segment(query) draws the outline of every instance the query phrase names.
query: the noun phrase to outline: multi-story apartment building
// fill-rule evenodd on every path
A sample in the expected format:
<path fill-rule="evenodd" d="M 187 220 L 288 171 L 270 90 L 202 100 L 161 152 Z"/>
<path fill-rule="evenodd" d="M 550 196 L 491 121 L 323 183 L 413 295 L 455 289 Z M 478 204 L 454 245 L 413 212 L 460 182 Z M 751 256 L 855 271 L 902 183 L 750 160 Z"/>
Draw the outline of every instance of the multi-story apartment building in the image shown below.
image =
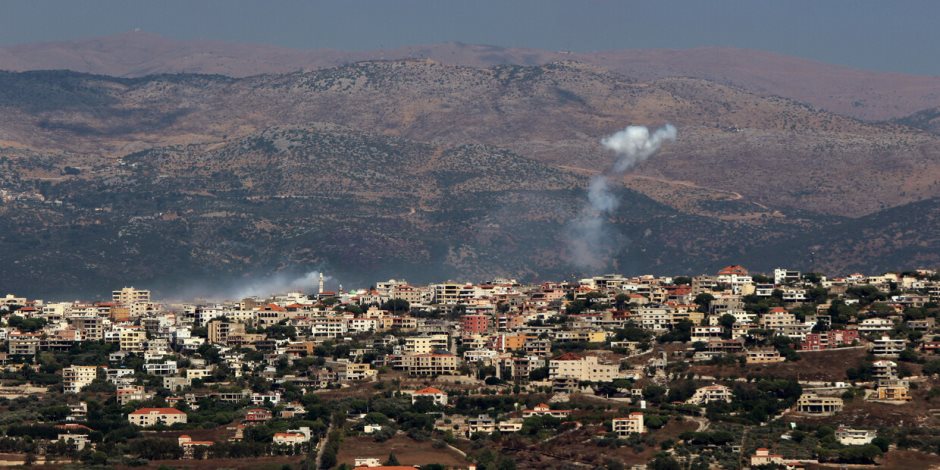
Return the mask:
<path fill-rule="evenodd" d="M 336 374 L 336 379 L 340 381 L 369 380 L 376 376 L 377 372 L 369 363 L 358 363 L 352 362 L 347 359 L 340 359 L 342 360 L 328 361 L 324 365 Z"/>
<path fill-rule="evenodd" d="M 655 331 L 666 331 L 672 323 L 672 314 L 669 308 L 662 306 L 644 306 L 637 309 L 635 317 L 642 328 Z"/>
<path fill-rule="evenodd" d="M 851 344 L 859 339 L 859 334 L 857 330 L 831 330 L 824 332 L 807 334 L 800 346 L 802 350 L 812 350 L 810 351 L 824 350 Z"/>
<path fill-rule="evenodd" d="M 418 376 L 430 376 L 452 374 L 457 371 L 458 365 L 458 358 L 450 354 L 405 354 L 399 358 L 401 368 L 411 375 Z"/>
<path fill-rule="evenodd" d="M 456 305 L 460 299 L 460 292 L 464 285 L 465 284 L 449 283 L 429 285 L 432 294 L 431 299 L 432 303 L 442 305 Z"/>
<path fill-rule="evenodd" d="M 97 377 L 97 366 L 72 366 L 62 369 L 63 385 L 63 389 L 65 393 L 79 393 L 85 387 L 91 384 Z"/>
<path fill-rule="evenodd" d="M 894 322 L 884 318 L 868 318 L 861 321 L 858 326 L 858 331 L 865 334 L 876 334 L 889 332 L 894 329 Z"/>
<path fill-rule="evenodd" d="M 440 351 L 444 351 L 448 350 L 449 344 L 449 336 L 446 334 L 432 334 L 427 335 L 408 337 L 405 340 L 405 352 L 413 354 L 428 354 Z"/>
<path fill-rule="evenodd" d="M 128 420 L 131 424 L 142 427 L 151 427 L 159 424 L 163 424 L 169 426 L 173 424 L 187 422 L 187 416 L 184 412 L 174 408 L 141 408 L 128 414 Z"/>
<path fill-rule="evenodd" d="M 245 325 L 242 323 L 235 323 L 225 320 L 218 319 L 210 321 L 207 325 L 207 336 L 209 344 L 227 344 L 230 336 L 245 334 Z"/>
<path fill-rule="evenodd" d="M 615 418 L 612 421 L 612 430 L 622 439 L 628 438 L 632 434 L 641 434 L 646 432 L 644 424 L 644 417 L 642 412 L 632 412 L 627 417 Z"/>
<path fill-rule="evenodd" d="M 843 407 L 843 399 L 836 397 L 826 397 L 817 395 L 813 393 L 803 393 L 797 402 L 797 411 L 801 413 L 823 415 L 830 415 L 841 411 Z"/>
<path fill-rule="evenodd" d="M 567 353 L 549 361 L 549 378 L 554 379 L 572 379 L 583 382 L 609 382 L 624 376 L 620 372 L 619 364 L 604 364 L 600 362 L 597 356 L 583 356 L 573 353 Z"/>
<path fill-rule="evenodd" d="M 124 327 L 119 330 L 119 340 L 120 350 L 133 353 L 141 353 L 145 351 L 147 338 L 146 333 L 143 329 L 136 327 Z"/>
<path fill-rule="evenodd" d="M 903 339 L 892 339 L 887 336 L 882 336 L 882 337 L 874 341 L 872 345 L 872 352 L 875 356 L 880 357 L 895 358 L 899 356 L 902 351 L 906 348 L 906 341 Z"/>
<path fill-rule="evenodd" d="M 490 329 L 492 323 L 492 318 L 488 315 L 477 314 L 479 315 L 464 315 L 461 319 L 461 329 L 464 335 L 480 334 L 485 333 Z"/>
<path fill-rule="evenodd" d="M 128 305 L 138 302 L 151 302 L 151 292 L 148 290 L 135 289 L 134 287 L 124 287 L 124 288 L 112 292 L 112 301 L 119 304 Z"/>
<path fill-rule="evenodd" d="M 8 342 L 8 351 L 11 356 L 34 356 L 39 349 L 41 341 L 40 333 L 27 333 L 15 331 L 8 334 L 7 340 Z"/>

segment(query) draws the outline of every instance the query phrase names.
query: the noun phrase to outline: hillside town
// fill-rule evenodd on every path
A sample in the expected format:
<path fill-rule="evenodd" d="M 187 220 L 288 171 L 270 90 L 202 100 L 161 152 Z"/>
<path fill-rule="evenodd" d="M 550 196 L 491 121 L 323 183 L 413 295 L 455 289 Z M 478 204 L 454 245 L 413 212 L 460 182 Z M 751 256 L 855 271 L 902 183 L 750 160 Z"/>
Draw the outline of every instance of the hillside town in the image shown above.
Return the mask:
<path fill-rule="evenodd" d="M 524 468 L 834 468 L 910 461 L 913 468 L 939 463 L 940 375 L 940 274 L 931 270 L 833 276 L 781 268 L 761 274 L 733 264 L 709 275 L 668 277 L 607 274 L 577 280 L 527 284 L 511 279 L 417 285 L 392 278 L 362 289 L 327 291 L 323 275 L 305 291 L 214 302 L 166 303 L 144 288 L 122 287 L 100 301 L 40 300 L 8 294 L 0 298 L 0 339 L 5 343 L 0 358 L 0 451 L 8 463 L 187 467 L 187 463 L 244 461 L 294 468 L 454 468 L 478 470 Z"/>

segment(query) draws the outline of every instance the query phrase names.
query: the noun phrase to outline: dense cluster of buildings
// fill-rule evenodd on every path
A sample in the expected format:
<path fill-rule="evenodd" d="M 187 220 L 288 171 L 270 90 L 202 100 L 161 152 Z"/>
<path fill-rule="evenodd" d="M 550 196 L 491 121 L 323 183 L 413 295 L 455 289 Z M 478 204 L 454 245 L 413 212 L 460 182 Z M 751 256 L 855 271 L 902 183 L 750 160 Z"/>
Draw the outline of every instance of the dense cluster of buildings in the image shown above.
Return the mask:
<path fill-rule="evenodd" d="M 418 286 L 394 278 L 367 289 L 330 292 L 321 287 L 313 294 L 297 292 L 214 303 L 170 304 L 154 300 L 150 291 L 127 287 L 113 292 L 109 300 L 96 302 L 51 302 L 8 295 L 0 299 L 3 316 L 0 338 L 7 346 L 0 359 L 7 368 L 16 368 L 45 351 L 68 352 L 85 343 L 110 345 L 106 363 L 70 365 L 61 369 L 61 393 L 74 396 L 97 383 L 113 386 L 118 403 L 146 403 L 162 392 L 168 404 L 194 406 L 205 396 L 234 403 L 250 403 L 243 416 L 246 424 L 273 419 L 269 405 L 277 405 L 279 413 L 303 413 L 300 403 L 283 401 L 278 389 L 288 384 L 310 391 L 377 379 L 382 370 L 412 378 L 434 378 L 445 383 L 460 383 L 461 378 L 537 386 L 558 394 L 585 391 L 602 384 L 655 380 L 668 387 L 663 371 L 669 360 L 705 362 L 736 355 L 746 367 L 782 363 L 793 350 L 810 352 L 851 347 L 867 348 L 877 358 L 867 399 L 896 403 L 910 401 L 909 382 L 899 374 L 897 359 L 909 349 L 932 355 L 940 349 L 940 342 L 929 340 L 935 326 L 932 317 L 916 318 L 906 313 L 940 302 L 940 283 L 933 272 L 889 273 L 876 276 L 854 275 L 831 278 L 784 269 L 754 277 L 742 266 L 728 266 L 714 274 L 690 277 L 601 275 L 570 282 L 521 283 L 507 278 L 481 283 L 448 282 Z M 572 411 L 544 404 L 504 417 L 468 416 L 456 425 L 468 436 L 482 432 L 517 432 L 525 419 L 544 415 L 567 421 Z M 142 428 L 187 423 L 187 413 L 171 407 L 142 407 L 127 415 L 128 421 Z M 841 397 L 805 392 L 793 412 L 831 416 L 843 408 Z M 247 375 L 262 377 L 274 385 L 269 392 L 214 390 L 205 386 Z M 714 384 L 697 389 L 688 403 L 701 406 L 735 399 L 729 386 Z M 610 431 L 620 437 L 646 432 L 642 410 L 611 420 Z M 279 371 L 303 357 L 313 357 L 323 345 L 351 345 L 342 353 L 301 370 Z M 657 354 L 641 365 L 626 360 L 649 353 L 656 338 L 666 335 L 682 356 Z M 408 391 L 413 400 L 427 399 L 440 408 L 449 406 L 447 393 L 433 386 Z M 274 443 L 289 445 L 311 442 L 310 430 L 296 429 L 274 435 Z M 179 444 L 189 450 L 211 444 L 181 435 Z M 754 457 L 759 461 L 774 461 L 769 451 Z M 639 396 L 639 390 L 626 388 L 625 395 Z M 770 339 L 783 337 L 786 349 Z M 922 341 L 911 341 L 913 330 Z"/>

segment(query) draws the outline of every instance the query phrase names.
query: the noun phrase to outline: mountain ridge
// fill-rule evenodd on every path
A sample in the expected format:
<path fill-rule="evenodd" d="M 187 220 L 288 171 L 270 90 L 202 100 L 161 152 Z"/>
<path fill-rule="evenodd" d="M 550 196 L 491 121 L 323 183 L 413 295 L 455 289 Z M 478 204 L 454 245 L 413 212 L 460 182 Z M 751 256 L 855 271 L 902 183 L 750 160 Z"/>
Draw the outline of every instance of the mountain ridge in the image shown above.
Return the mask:
<path fill-rule="evenodd" d="M 265 45 L 241 44 L 199 40 L 175 40 L 145 32 L 129 32 L 97 38 L 0 47 L 0 69 L 18 71 L 41 69 L 66 69 L 115 76 L 136 76 L 181 72 L 219 74 L 238 77 L 269 73 L 288 73 L 296 70 L 328 68 L 365 60 L 417 58 L 429 58 L 445 64 L 484 67 L 496 65 L 540 65 L 561 60 L 575 60 L 599 66 L 642 80 L 679 76 L 688 76 L 742 87 L 765 96 L 779 95 L 838 113 L 868 120 L 885 120 L 903 117 L 924 109 L 940 106 L 940 77 L 919 76 L 896 73 L 866 71 L 768 52 L 744 49 L 713 47 L 680 50 L 662 49 L 633 49 L 591 52 L 554 51 L 452 43 L 413 46 L 373 51 L 304 50 Z"/>
<path fill-rule="evenodd" d="M 196 283 L 240 282 L 249 277 L 326 268 L 348 282 L 364 284 L 381 277 L 480 279 L 503 276 L 532 280 L 585 274 L 569 248 L 570 229 L 585 209 L 587 181 L 613 161 L 598 139 L 629 124 L 676 124 L 680 137 L 613 186 L 622 204 L 605 222 L 610 238 L 603 248 L 608 271 L 698 274 L 735 262 L 766 270 L 781 262 L 795 268 L 849 268 L 837 253 L 880 268 L 893 258 L 899 263 L 939 263 L 940 242 L 929 236 L 898 236 L 935 228 L 940 218 L 904 214 L 932 214 L 940 198 L 938 136 L 903 123 L 873 123 L 829 113 L 786 98 L 764 96 L 702 79 L 672 77 L 643 82 L 588 64 L 565 62 L 536 66 L 500 65 L 481 69 L 413 59 L 362 62 L 328 69 L 237 78 L 214 75 L 159 75 L 125 79 L 68 72 L 0 72 L 0 229 L 0 263 L 12 267 L 0 276 L 4 288 L 33 295 L 46 288 L 78 295 L 128 283 L 172 290 Z"/>

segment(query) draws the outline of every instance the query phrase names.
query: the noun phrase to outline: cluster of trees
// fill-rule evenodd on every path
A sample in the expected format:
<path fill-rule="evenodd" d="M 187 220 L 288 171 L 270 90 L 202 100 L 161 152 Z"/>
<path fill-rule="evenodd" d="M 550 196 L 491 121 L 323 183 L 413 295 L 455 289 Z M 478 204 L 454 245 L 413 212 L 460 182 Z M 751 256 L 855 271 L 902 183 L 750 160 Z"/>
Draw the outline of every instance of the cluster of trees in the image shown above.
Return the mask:
<path fill-rule="evenodd" d="M 28 332 L 34 332 L 43 328 L 47 323 L 45 319 L 41 318 L 26 318 L 13 314 L 7 320 L 8 325 L 13 328 Z"/>
<path fill-rule="evenodd" d="M 802 393 L 802 388 L 796 380 L 790 379 L 772 379 L 766 378 L 750 384 L 736 383 L 733 387 L 733 399 L 731 403 L 719 402 L 711 402 L 706 407 L 707 416 L 712 420 L 733 421 L 758 425 L 765 422 L 771 417 L 794 405 Z"/>
<path fill-rule="evenodd" d="M 339 430 L 334 430 L 329 433 L 321 458 L 320 463 L 320 469 L 332 469 L 337 463 L 337 457 L 343 436 L 342 432 Z"/>

